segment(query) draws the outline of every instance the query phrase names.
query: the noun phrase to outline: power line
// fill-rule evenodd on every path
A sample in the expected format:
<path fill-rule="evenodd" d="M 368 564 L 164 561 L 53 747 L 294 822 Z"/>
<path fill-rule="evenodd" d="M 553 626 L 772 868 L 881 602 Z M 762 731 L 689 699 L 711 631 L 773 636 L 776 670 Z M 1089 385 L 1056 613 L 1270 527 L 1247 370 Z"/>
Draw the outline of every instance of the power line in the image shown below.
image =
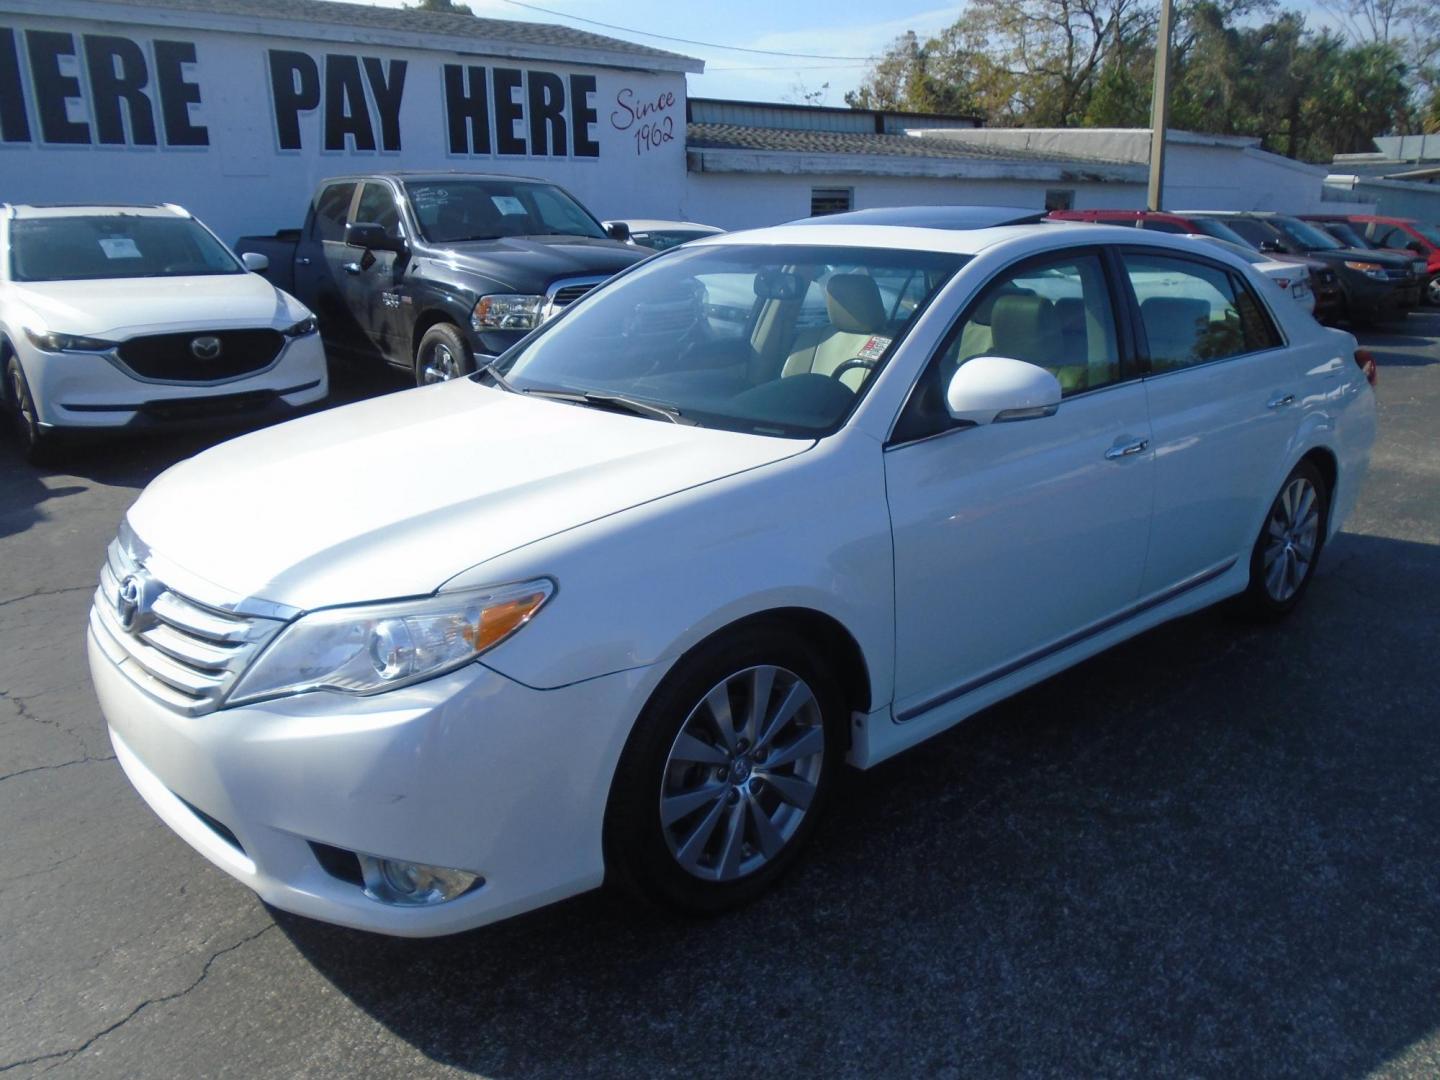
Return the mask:
<path fill-rule="evenodd" d="M 792 58 L 870 62 L 871 57 L 849 56 L 837 56 L 822 54 L 811 54 L 739 47 L 649 32 L 591 19 L 517 0 L 505 0 L 505 2 L 518 7 L 611 30 L 695 46 L 739 52 Z"/>
<path fill-rule="evenodd" d="M 868 68 L 869 64 L 839 64 L 835 65 L 798 65 L 794 66 L 786 65 L 760 66 L 707 66 L 706 73 L 731 72 L 786 71 L 822 71 L 845 70 L 862 70 Z"/>

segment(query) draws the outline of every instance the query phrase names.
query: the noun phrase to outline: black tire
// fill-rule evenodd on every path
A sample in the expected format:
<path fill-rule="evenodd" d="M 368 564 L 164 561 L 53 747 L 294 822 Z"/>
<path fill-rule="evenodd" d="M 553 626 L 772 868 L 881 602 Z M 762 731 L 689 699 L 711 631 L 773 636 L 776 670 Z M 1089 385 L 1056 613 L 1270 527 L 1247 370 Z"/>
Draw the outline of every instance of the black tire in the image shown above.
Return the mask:
<path fill-rule="evenodd" d="M 1275 621 L 1287 615 L 1297 607 L 1309 587 L 1324 547 L 1330 504 L 1329 487 L 1319 469 L 1308 460 L 1302 460 L 1289 474 L 1267 513 L 1252 551 L 1250 562 L 1250 580 L 1246 590 L 1239 598 L 1239 612 L 1257 621 Z M 1314 491 L 1314 541 L 1302 572 L 1286 579 L 1285 587 L 1277 590 L 1272 574 L 1276 560 L 1290 559 L 1293 566 L 1299 558 L 1295 553 L 1304 551 L 1302 543 L 1288 544 L 1275 535 L 1276 525 L 1282 525 L 1288 513 L 1285 500 L 1298 481 Z M 1269 556 L 1279 543 L 1282 552 L 1272 560 Z"/>
<path fill-rule="evenodd" d="M 461 331 L 454 324 L 442 322 L 434 325 L 424 334 L 417 348 L 413 369 L 416 384 L 421 386 L 460 377 L 473 372 L 475 368 L 472 352 Z M 450 372 L 443 379 L 435 376 L 441 370 Z"/>
<path fill-rule="evenodd" d="M 25 460 L 36 466 L 48 464 L 55 460 L 58 447 L 58 438 L 54 433 L 41 427 L 38 420 L 38 412 L 25 375 L 17 357 L 12 354 L 7 358 L 4 375 L 5 381 L 4 396 Z"/>
<path fill-rule="evenodd" d="M 808 841 L 840 777 L 848 721 L 845 702 L 838 685 L 815 649 L 780 625 L 756 622 L 703 643 L 677 663 L 654 693 L 636 723 L 613 780 L 604 829 L 607 880 L 643 900 L 689 914 L 715 914 L 750 902 L 771 886 L 792 865 Z M 669 757 L 681 732 L 713 689 L 760 666 L 773 666 L 801 679 L 813 694 L 821 721 L 801 729 L 810 734 L 816 726 L 823 732 L 824 748 L 808 760 L 819 763 L 814 793 L 793 831 L 774 855 L 764 856 L 746 842 L 749 858 L 766 858 L 757 868 L 731 880 L 707 880 L 681 866 L 661 819 L 661 796 L 676 767 Z M 738 812 L 747 837 L 758 825 L 748 814 L 750 795 Z M 750 783 L 764 779 L 759 765 L 752 777 L 746 770 Z M 771 701 L 780 701 L 782 685 L 778 681 Z M 722 847 L 725 829 L 720 826 L 715 834 Z M 776 815 L 785 812 L 780 800 L 775 800 Z M 695 766 L 704 777 L 711 766 Z"/>
<path fill-rule="evenodd" d="M 1423 301 L 1433 307 L 1440 307 L 1440 273 L 1429 279 L 1425 287 Z"/>

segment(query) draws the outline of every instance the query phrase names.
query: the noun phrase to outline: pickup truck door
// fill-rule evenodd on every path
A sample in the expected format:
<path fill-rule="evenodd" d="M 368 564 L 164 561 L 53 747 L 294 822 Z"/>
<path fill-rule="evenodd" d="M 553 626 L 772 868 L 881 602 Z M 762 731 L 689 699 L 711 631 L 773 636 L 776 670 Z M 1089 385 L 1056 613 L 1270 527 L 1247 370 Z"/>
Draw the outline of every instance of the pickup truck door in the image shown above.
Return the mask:
<path fill-rule="evenodd" d="M 364 340 L 346 298 L 342 295 L 343 265 L 361 254 L 344 244 L 344 226 L 359 186 L 353 181 L 338 181 L 322 186 L 317 192 L 304 229 L 296 247 L 294 273 L 297 296 L 315 312 L 322 336 L 327 346 L 356 350 L 364 347 Z"/>
<path fill-rule="evenodd" d="M 402 287 L 405 268 L 410 264 L 408 258 L 389 251 L 365 251 L 351 246 L 347 251 L 349 257 L 342 265 L 341 292 L 360 332 L 369 348 L 398 363 L 411 363 L 410 327 L 413 323 L 413 299 Z M 352 222 L 379 224 L 391 235 L 403 236 L 396 194 L 388 184 L 379 180 L 366 180 L 351 216 Z"/>

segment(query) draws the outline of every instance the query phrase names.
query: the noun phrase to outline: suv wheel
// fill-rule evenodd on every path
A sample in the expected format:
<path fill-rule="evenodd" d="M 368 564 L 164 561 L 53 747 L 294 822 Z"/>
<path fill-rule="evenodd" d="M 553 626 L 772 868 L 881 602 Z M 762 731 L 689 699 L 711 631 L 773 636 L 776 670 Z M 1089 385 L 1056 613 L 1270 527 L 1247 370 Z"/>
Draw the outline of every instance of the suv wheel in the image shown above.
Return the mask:
<path fill-rule="evenodd" d="M 639 719 L 615 774 L 605 832 L 606 860 L 612 879 L 648 900 L 691 913 L 715 913 L 747 902 L 762 893 L 792 864 L 813 831 L 842 765 L 845 718 L 843 695 L 810 645 L 778 626 L 760 625 L 738 635 L 706 643 L 682 660 L 659 687 Z"/>
<path fill-rule="evenodd" d="M 45 464 L 50 458 L 53 450 L 54 436 L 40 425 L 37 407 L 23 370 L 17 357 L 11 355 L 6 362 L 5 373 L 5 397 L 11 409 L 14 422 L 26 460 L 32 464 Z"/>
<path fill-rule="evenodd" d="M 417 349 L 414 367 L 416 384 L 421 386 L 450 380 L 471 373 L 474 369 L 473 358 L 469 347 L 459 329 L 451 323 L 438 323 L 430 328 L 422 338 Z"/>
<path fill-rule="evenodd" d="M 1426 287 L 1426 299 L 1429 304 L 1433 306 L 1440 306 L 1440 273 L 1430 279 Z"/>

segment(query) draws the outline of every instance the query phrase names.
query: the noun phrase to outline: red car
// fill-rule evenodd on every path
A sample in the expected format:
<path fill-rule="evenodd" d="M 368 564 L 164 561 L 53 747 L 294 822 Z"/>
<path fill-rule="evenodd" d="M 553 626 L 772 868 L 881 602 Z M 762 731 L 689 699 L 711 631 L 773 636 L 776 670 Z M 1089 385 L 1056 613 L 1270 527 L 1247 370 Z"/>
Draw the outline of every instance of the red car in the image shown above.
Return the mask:
<path fill-rule="evenodd" d="M 1080 221 L 1135 227 L 1157 232 L 1204 235 L 1254 249 L 1255 245 L 1231 228 L 1222 220 L 1161 211 L 1088 209 L 1051 211 L 1047 217 L 1057 220 Z M 1314 314 L 1317 320 L 1328 323 L 1344 309 L 1344 295 L 1334 269 L 1323 262 L 1298 256 L 1273 253 L 1267 253 L 1273 260 L 1293 262 L 1306 268 L 1315 300 Z"/>
<path fill-rule="evenodd" d="M 1426 261 L 1424 298 L 1431 305 L 1440 306 L 1440 227 L 1424 224 L 1413 219 L 1373 215 L 1304 215 L 1305 219 L 1324 225 L 1336 222 L 1348 223 L 1371 247 L 1407 252 Z"/>

